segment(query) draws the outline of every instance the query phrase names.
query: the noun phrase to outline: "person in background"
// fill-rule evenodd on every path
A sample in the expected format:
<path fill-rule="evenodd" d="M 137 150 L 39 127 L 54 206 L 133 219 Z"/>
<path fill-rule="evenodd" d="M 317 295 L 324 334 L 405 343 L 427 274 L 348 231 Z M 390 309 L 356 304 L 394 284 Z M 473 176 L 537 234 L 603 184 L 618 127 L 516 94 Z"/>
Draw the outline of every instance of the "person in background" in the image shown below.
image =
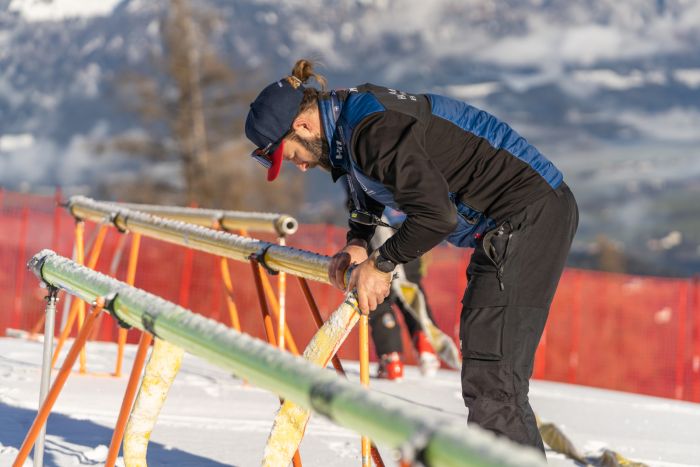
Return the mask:
<path fill-rule="evenodd" d="M 422 375 L 429 377 L 435 375 L 440 366 L 440 362 L 432 345 L 418 322 L 408 310 L 405 303 L 393 292 L 370 315 L 369 320 L 372 338 L 378 358 L 378 364 L 377 377 L 394 381 L 400 381 L 404 374 L 402 333 L 392 305 L 396 305 L 401 313 L 415 351 L 417 355 L 418 367 Z M 423 275 L 423 257 L 419 257 L 403 265 L 397 265 L 397 268 L 403 268 L 406 280 L 416 284 L 421 291 L 425 295 L 421 282 Z M 386 239 L 395 233 L 391 228 L 384 226 L 378 226 L 375 234 L 370 241 L 370 253 L 381 246 Z M 405 216 L 397 211 L 387 208 L 381 218 L 384 222 L 396 228 L 403 222 Z M 431 321 L 435 322 L 430 308 L 426 299 L 426 311 Z M 352 211 L 354 207 L 348 196 L 348 210 Z"/>

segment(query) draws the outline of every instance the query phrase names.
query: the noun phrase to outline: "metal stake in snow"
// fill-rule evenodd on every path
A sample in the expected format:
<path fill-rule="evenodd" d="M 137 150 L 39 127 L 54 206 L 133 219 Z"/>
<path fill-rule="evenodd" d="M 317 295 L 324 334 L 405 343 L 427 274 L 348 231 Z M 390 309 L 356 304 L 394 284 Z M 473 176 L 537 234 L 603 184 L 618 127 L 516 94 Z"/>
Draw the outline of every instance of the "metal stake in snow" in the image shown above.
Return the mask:
<path fill-rule="evenodd" d="M 39 407 L 44 403 L 48 392 L 51 380 L 51 368 L 53 344 L 57 297 L 58 291 L 54 286 L 49 286 L 46 299 L 45 316 L 45 324 L 43 348 L 42 369 L 40 388 Z M 43 467 L 43 461 L 44 447 L 46 428 L 43 426 L 38 436 L 34 449 L 33 463 L 35 467 Z"/>
<path fill-rule="evenodd" d="M 340 378 L 335 374 L 259 341 L 162 299 L 79 265 L 47 249 L 32 257 L 30 268 L 47 284 L 63 289 L 87 301 L 92 301 L 99 297 L 110 296 L 110 313 L 130 325 L 148 331 L 160 338 L 233 372 L 257 386 L 274 392 L 280 396 L 323 415 L 340 425 L 354 430 L 392 448 L 414 453 L 428 465 L 443 466 L 544 466 L 542 458 L 533 450 L 524 448 L 484 432 L 475 427 L 466 428 L 464 424 L 445 417 L 441 414 L 388 395 L 374 392 Z M 350 294 L 342 306 L 357 307 L 356 300 Z"/>

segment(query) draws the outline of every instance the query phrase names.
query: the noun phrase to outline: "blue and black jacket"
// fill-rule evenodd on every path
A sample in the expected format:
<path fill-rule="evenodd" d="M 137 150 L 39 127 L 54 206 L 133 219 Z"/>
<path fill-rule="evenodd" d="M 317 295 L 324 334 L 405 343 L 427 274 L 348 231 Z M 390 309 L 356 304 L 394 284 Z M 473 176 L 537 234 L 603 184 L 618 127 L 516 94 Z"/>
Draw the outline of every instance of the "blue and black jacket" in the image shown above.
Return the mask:
<path fill-rule="evenodd" d="M 397 263 L 405 263 L 423 254 L 444 240 L 462 247 L 473 247 L 481 236 L 529 204 L 555 189 L 562 183 L 562 175 L 556 167 L 514 130 L 488 113 L 460 101 L 434 94 L 412 94 L 369 84 L 347 90 L 332 91 L 318 101 L 324 133 L 328 143 L 334 182 L 345 174 L 355 208 L 367 210 L 380 217 L 385 205 L 403 212 L 408 216 L 400 229 L 381 248 L 382 255 Z M 348 241 L 355 238 L 370 239 L 374 228 L 349 221 Z"/>

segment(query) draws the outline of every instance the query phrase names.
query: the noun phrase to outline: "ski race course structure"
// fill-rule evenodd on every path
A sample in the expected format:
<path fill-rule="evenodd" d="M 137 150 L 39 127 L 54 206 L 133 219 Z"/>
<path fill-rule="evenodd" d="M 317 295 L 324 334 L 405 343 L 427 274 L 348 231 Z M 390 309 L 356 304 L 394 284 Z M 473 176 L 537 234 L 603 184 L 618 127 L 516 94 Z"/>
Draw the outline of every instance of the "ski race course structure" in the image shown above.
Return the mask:
<path fill-rule="evenodd" d="M 19 451 L 15 465 L 22 465 L 42 433 L 51 409 L 101 312 L 106 309 L 122 326 L 143 331 L 106 465 L 114 465 L 122 440 L 125 465 L 145 465 L 148 439 L 185 351 L 231 371 L 251 384 L 276 393 L 294 414 L 302 413 L 301 417 L 275 421 L 275 427 L 294 421 L 301 421 L 294 434 L 285 429 L 274 441 L 272 434 L 265 453 L 264 465 L 280 465 L 275 450 L 284 448 L 294 454 L 303 431 L 311 410 L 363 435 L 363 465 L 370 465 L 369 439 L 395 449 L 405 464 L 421 461 L 429 465 L 544 465 L 538 454 L 475 428 L 465 429 L 464 425 L 392 396 L 374 392 L 324 368 L 332 359 L 336 370 L 343 370 L 334 355 L 356 323 L 367 326 L 366 317 L 361 317 L 354 294 L 350 293 L 320 328 L 301 356 L 290 348 L 291 335 L 280 327 L 275 337 L 269 306 L 275 310 L 279 325 L 281 308 L 262 272 L 295 274 L 304 291 L 317 324 L 322 324 L 305 279 L 328 283 L 327 270 L 330 257 L 205 227 L 232 228 L 267 228 L 283 236 L 296 230 L 296 222 L 287 216 L 246 213 L 255 218 L 248 224 L 231 221 L 231 212 L 143 206 L 143 211 L 132 209 L 139 206 L 100 202 L 82 197 L 72 197 L 66 207 L 80 223 L 91 221 L 137 237 L 143 235 L 234 260 L 250 262 L 258 290 L 268 344 L 132 286 L 138 253 L 138 242 L 133 242 L 127 281 L 122 282 L 84 266 L 85 259 L 81 228 L 76 228 L 76 262 L 48 250 L 39 251 L 30 261 L 29 267 L 49 289 L 46 326 L 54 326 L 47 314 L 55 312 L 55 297 L 60 289 L 93 307 L 87 315 L 80 316 L 81 306 L 75 306 L 80 330 L 51 388 L 43 380 L 42 406 Z M 53 332 L 46 331 L 44 367 L 49 369 Z M 155 336 L 155 342 L 137 397 L 135 392 L 151 341 Z M 99 250 L 97 241 L 86 265 L 92 264 Z M 371 457 L 376 465 L 384 465 L 375 448 Z M 297 455 L 285 462 L 302 465 Z M 175 219 L 168 219 L 144 212 L 149 210 Z M 40 455 L 35 448 L 35 465 L 41 465 Z M 366 347 L 367 333 L 360 333 Z M 188 222 L 174 220 L 186 215 Z M 291 352 L 279 349 L 280 343 Z"/>
<path fill-rule="evenodd" d="M 126 466 L 145 466 L 149 438 L 185 351 L 230 371 L 251 384 L 279 395 L 282 406 L 274 421 L 262 461 L 264 465 L 302 465 L 297 451 L 312 411 L 362 435 L 362 466 L 385 465 L 370 439 L 395 451 L 402 466 L 417 462 L 439 466 L 544 465 L 542 457 L 535 452 L 443 416 L 440 412 L 424 408 L 393 396 L 368 390 L 367 317 L 360 314 L 354 294 L 349 292 L 324 324 L 306 280 L 328 284 L 327 270 L 330 257 L 283 245 L 285 236 L 296 232 L 297 220 L 285 215 L 101 202 L 78 196 L 71 198 L 65 206 L 76 220 L 76 261 L 44 249 L 29 261 L 30 270 L 48 287 L 41 396 L 42 404 L 13 465 L 21 466 L 34 446 L 34 465 L 42 465 L 43 431 L 52 406 L 79 357 L 83 373 L 85 365 L 84 344 L 104 309 L 121 325 L 116 375 L 120 372 L 126 328 L 143 330 L 105 465 L 114 466 L 123 440 L 123 457 Z M 222 278 L 230 293 L 231 283 L 225 259 L 250 263 L 258 295 L 267 343 L 241 333 L 233 296 L 227 300 L 232 328 L 133 286 L 139 251 L 139 240 L 141 235 L 222 257 Z M 276 297 L 264 270 L 271 274 L 290 274 L 296 276 L 318 329 L 302 354 L 284 322 L 283 281 L 279 281 L 280 295 Z M 100 250 L 100 238 L 110 226 L 133 236 L 126 283 L 92 270 Z M 62 335 L 51 359 L 56 295 L 60 289 L 75 297 L 66 327 L 69 331 L 75 318 L 80 330 L 52 387 L 48 387 L 49 376 L 66 336 Z M 357 322 L 360 326 L 360 386 L 342 377 L 343 368 L 335 354 Z M 550 447 L 575 459 L 579 453 L 552 424 L 541 425 L 542 435 Z M 82 229 L 85 220 L 101 225 L 90 255 L 85 261 Z M 280 245 L 235 234 L 230 230 L 273 232 L 280 237 Z M 139 388 L 148 350 L 154 337 L 155 342 Z M 86 316 L 83 303 L 94 305 Z M 331 361 L 337 372 L 325 369 Z"/>

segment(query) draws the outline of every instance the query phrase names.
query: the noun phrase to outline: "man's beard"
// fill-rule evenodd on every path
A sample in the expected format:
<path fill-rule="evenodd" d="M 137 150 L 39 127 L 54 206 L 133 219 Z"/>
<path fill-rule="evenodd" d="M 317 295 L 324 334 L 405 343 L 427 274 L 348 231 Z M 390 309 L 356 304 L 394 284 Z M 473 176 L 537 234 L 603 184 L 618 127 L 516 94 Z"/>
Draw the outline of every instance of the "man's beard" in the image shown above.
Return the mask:
<path fill-rule="evenodd" d="M 318 166 L 326 171 L 330 172 L 332 167 L 330 163 L 328 146 L 326 141 L 321 136 L 310 139 L 301 138 L 296 132 L 292 133 L 291 138 L 301 144 L 306 150 L 310 152 L 314 160 L 310 165 L 311 168 Z"/>

